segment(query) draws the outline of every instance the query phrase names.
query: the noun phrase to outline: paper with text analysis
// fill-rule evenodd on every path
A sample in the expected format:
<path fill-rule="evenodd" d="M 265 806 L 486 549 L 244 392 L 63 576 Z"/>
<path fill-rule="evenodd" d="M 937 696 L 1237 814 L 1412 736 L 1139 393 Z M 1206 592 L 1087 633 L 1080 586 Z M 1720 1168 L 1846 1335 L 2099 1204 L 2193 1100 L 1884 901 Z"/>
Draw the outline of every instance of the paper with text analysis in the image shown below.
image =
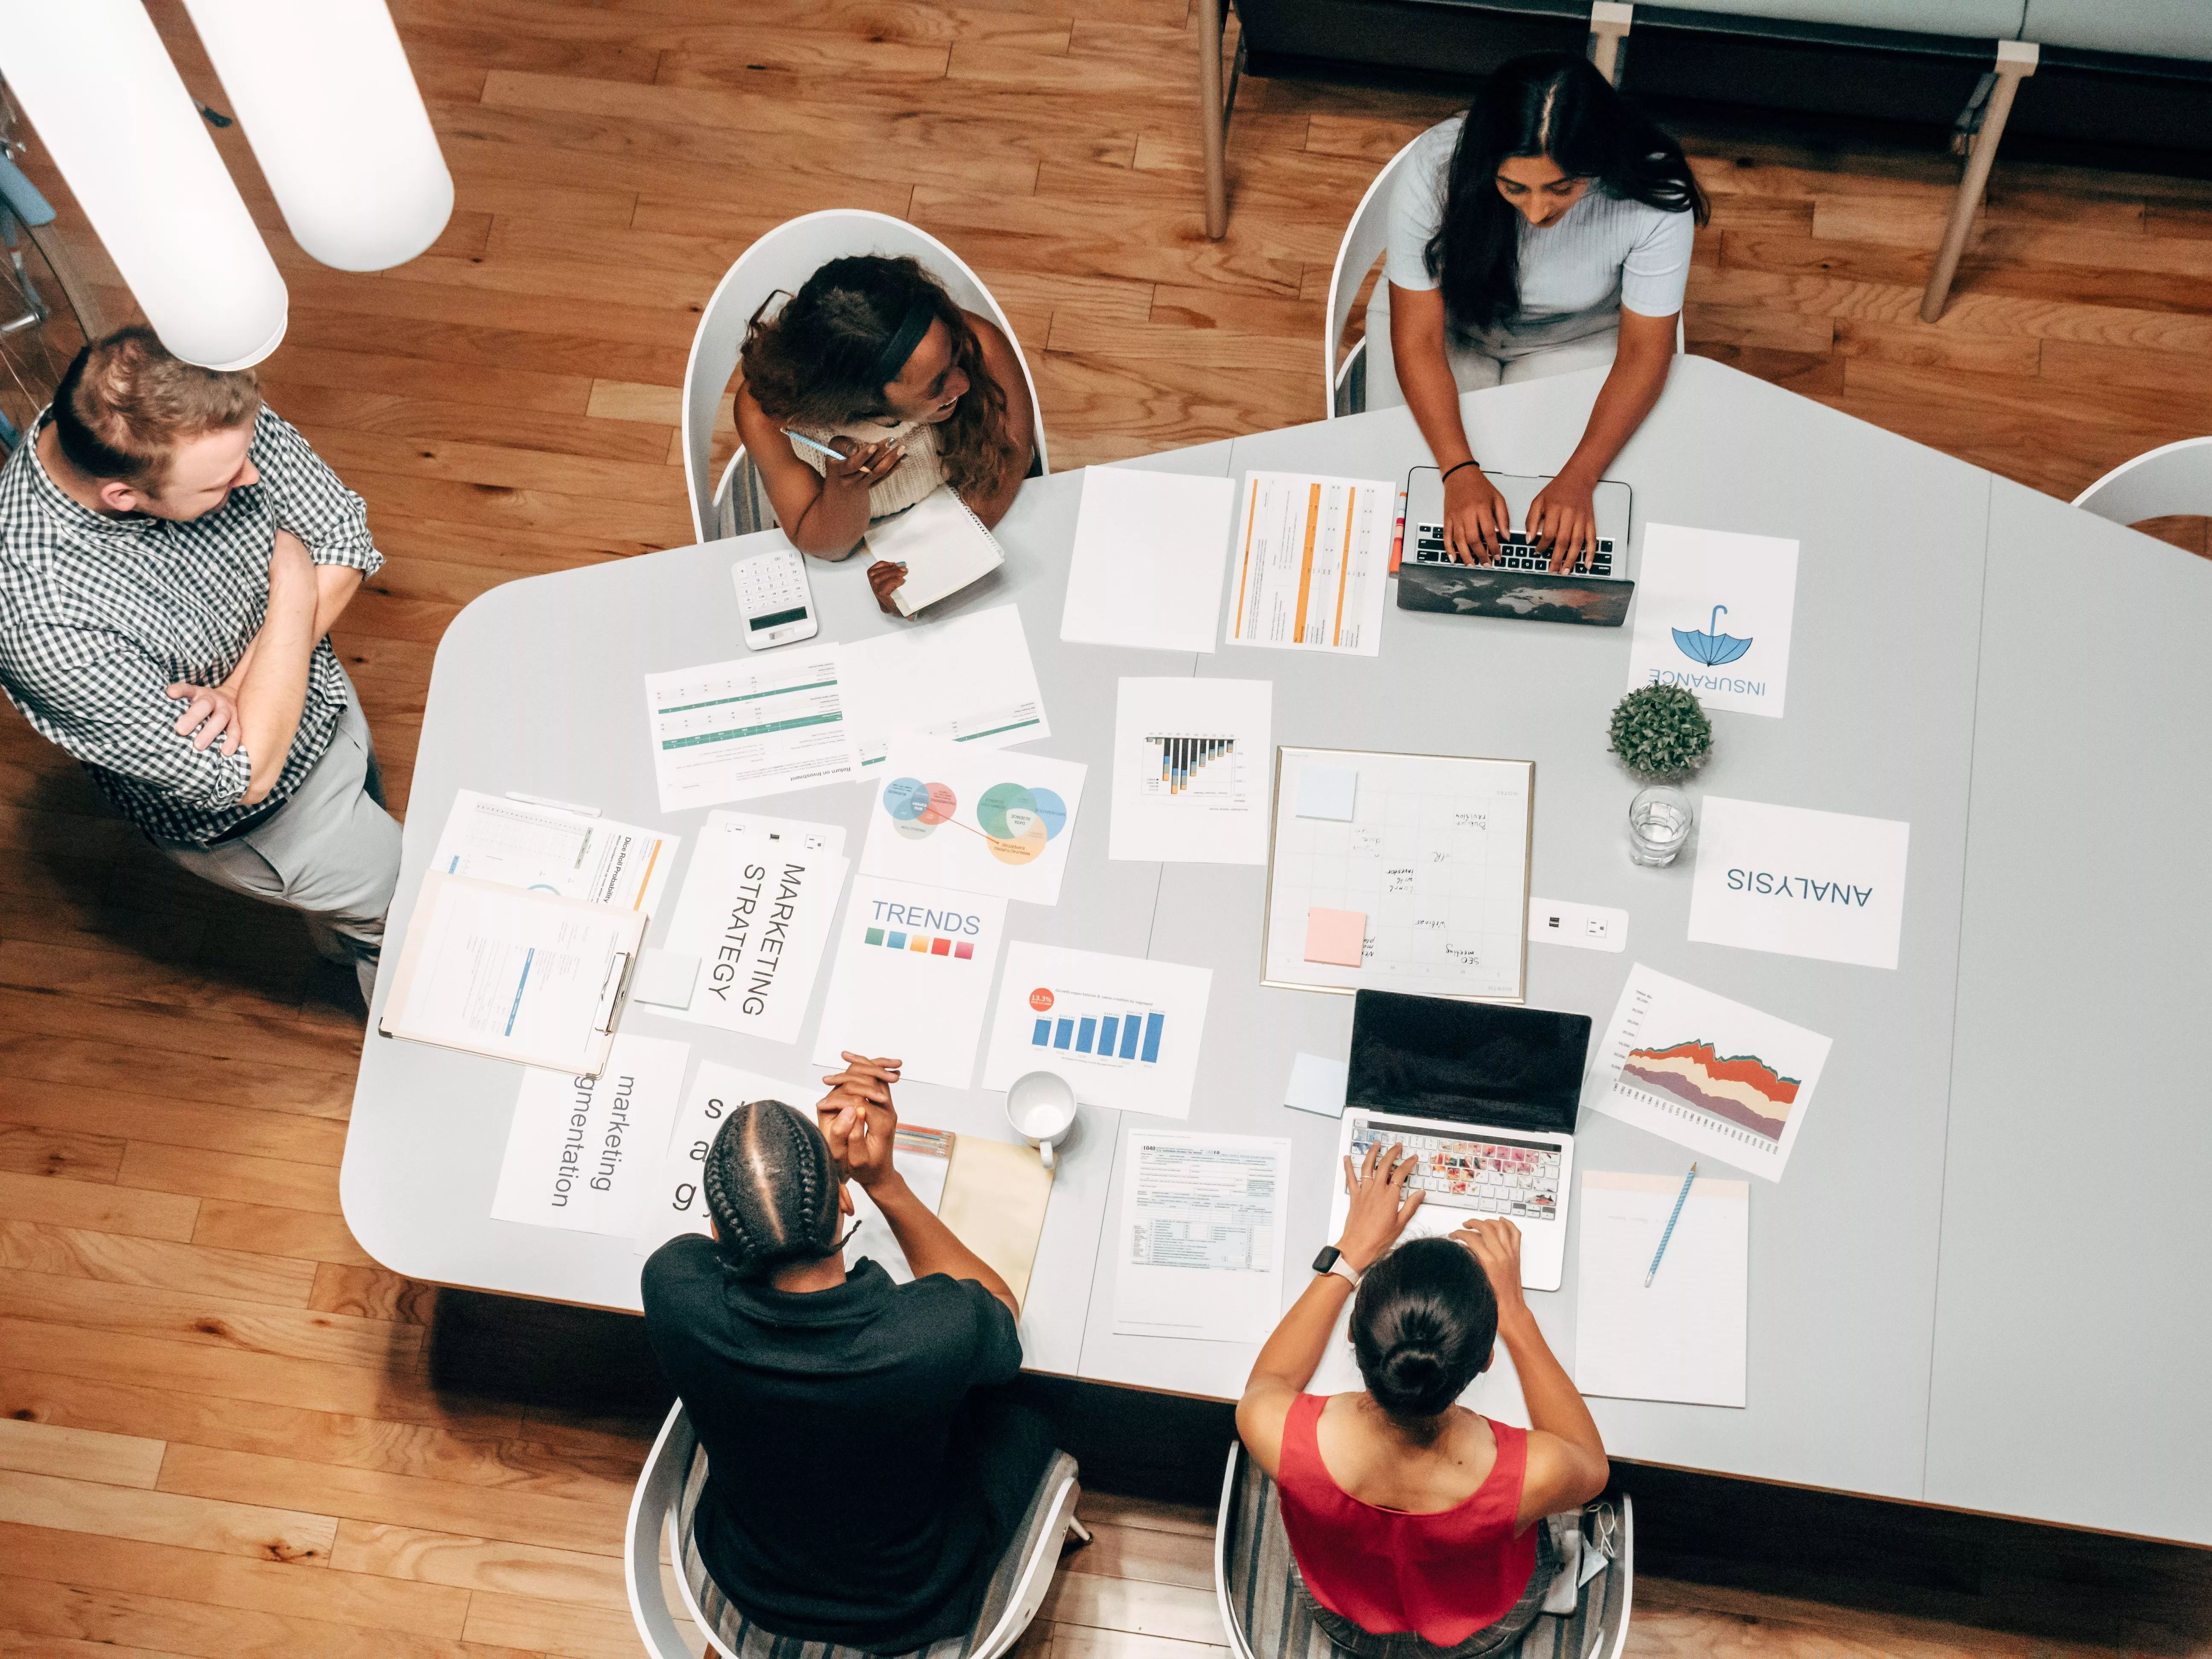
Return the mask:
<path fill-rule="evenodd" d="M 1112 1325 L 1116 1335 L 1168 1336 L 1255 1344 L 1264 1340 L 1279 1318 L 1283 1298 L 1283 1261 L 1291 1143 L 1287 1139 L 1132 1130 L 1127 1138 Z"/>
<path fill-rule="evenodd" d="M 1005 1090 L 1027 1073 L 1049 1070 L 1065 1078 L 1084 1104 L 1181 1118 L 1188 1116 L 1212 981 L 1211 969 L 1025 943 L 1010 944 L 981 1082 L 986 1089 Z"/>
<path fill-rule="evenodd" d="M 1225 639 L 1231 644 L 1311 649 L 1370 656 L 1378 655 L 1398 489 L 1393 482 L 1255 471 L 1247 477 L 1231 566 L 1232 607 Z"/>
<path fill-rule="evenodd" d="M 896 1127 L 893 1154 L 894 1168 L 933 1215 L 939 1212 L 957 1139 L 952 1133 L 902 1122 Z M 909 1283 L 915 1276 L 895 1234 L 867 1190 L 854 1180 L 846 1184 L 854 1211 L 842 1253 L 848 1272 L 864 1257 L 876 1260 L 897 1283 Z"/>
<path fill-rule="evenodd" d="M 1091 467 L 1085 473 L 1060 635 L 1064 641 L 1205 653 L 1213 651 L 1224 562 L 1237 496 L 1235 481 L 1117 467 Z"/>
<path fill-rule="evenodd" d="M 1653 523 L 1644 529 L 1627 689 L 1672 684 L 1693 691 L 1706 709 L 1784 716 L 1800 544 L 1790 539 Z"/>
<path fill-rule="evenodd" d="M 532 1067 L 524 1072 L 490 1212 L 492 1219 L 634 1238 L 645 1197 L 656 1182 L 679 1098 L 690 1045 L 624 1033 L 615 1037 L 605 1067 L 595 1079 Z"/>
<path fill-rule="evenodd" d="M 860 869 L 869 874 L 1045 904 L 1056 904 L 1087 769 L 1079 763 L 1024 751 L 980 750 L 933 738 L 903 736 L 895 739 L 873 793 Z"/>
<path fill-rule="evenodd" d="M 836 938 L 836 954 L 815 1042 L 814 1059 L 823 1068 L 842 1068 L 842 1050 L 900 1059 L 903 1079 L 965 1089 L 971 1080 L 993 975 L 1005 931 L 1006 901 L 986 895 L 933 888 L 912 881 L 862 874 L 855 877 Z"/>
<path fill-rule="evenodd" d="M 805 1018 L 848 869 L 844 827 L 745 812 L 712 811 L 698 836 L 671 918 L 664 949 L 697 959 L 701 967 L 687 1006 L 653 1008 L 663 1017 L 748 1032 L 774 1042 L 796 1042 Z"/>
<path fill-rule="evenodd" d="M 462 789 L 459 791 L 429 866 L 437 872 L 622 908 L 653 911 L 666 884 L 680 842 L 678 837 L 568 810 Z"/>
<path fill-rule="evenodd" d="M 1632 966 L 1584 1091 L 1583 1104 L 1674 1141 L 1698 1154 L 1778 1181 L 1786 1165 L 1831 1048 L 1831 1039 L 1637 963 Z"/>
<path fill-rule="evenodd" d="M 1692 940 L 1893 969 L 1899 964 L 1910 830 L 1906 823 L 1707 795 L 1702 804 L 1687 927 Z"/>
<path fill-rule="evenodd" d="M 645 676 L 647 711 L 660 808 L 665 811 L 757 798 L 849 778 L 856 768 L 843 708 L 838 647 L 810 641 L 793 649 Z"/>
<path fill-rule="evenodd" d="M 1680 1176 L 1583 1171 L 1580 1194 L 1574 1380 L 1583 1395 L 1737 1407 L 1746 1402 L 1750 1188 L 1745 1181 L 1696 1176 L 1669 1232 L 1668 1223 L 1683 1186 Z M 1655 1273 L 1650 1267 L 1663 1237 L 1667 1242 Z"/>
<path fill-rule="evenodd" d="M 1272 763 L 1271 722 L 1272 681 L 1125 678 L 1118 683 L 1108 856 L 1117 860 L 1262 865 L 1266 862 Z"/>
<path fill-rule="evenodd" d="M 872 784 L 880 772 L 893 735 L 912 733 L 993 750 L 1050 736 L 1050 727 L 1018 610 L 1008 605 L 846 644 L 841 650 L 844 705 L 860 768 L 859 780 Z"/>
<path fill-rule="evenodd" d="M 815 1105 L 826 1092 L 818 1078 L 793 1065 L 787 1075 L 774 1076 L 702 1060 L 680 1106 L 665 1146 L 649 1166 L 655 1173 L 637 1213 L 635 1252 L 646 1256 L 667 1240 L 686 1233 L 711 1236 L 711 1220 L 699 1177 L 707 1152 L 731 1109 L 742 1102 L 777 1099 L 812 1120 Z"/>

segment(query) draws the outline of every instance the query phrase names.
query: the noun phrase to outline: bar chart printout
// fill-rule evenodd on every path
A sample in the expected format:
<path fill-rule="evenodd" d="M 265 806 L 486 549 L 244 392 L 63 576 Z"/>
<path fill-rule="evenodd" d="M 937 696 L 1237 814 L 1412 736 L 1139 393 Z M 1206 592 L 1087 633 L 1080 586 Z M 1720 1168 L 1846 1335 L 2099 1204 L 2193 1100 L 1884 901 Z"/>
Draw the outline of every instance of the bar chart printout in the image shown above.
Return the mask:
<path fill-rule="evenodd" d="M 1022 943 L 1011 945 L 994 1012 L 982 1087 L 1000 1090 L 1030 1071 L 1053 1071 L 1066 1079 L 1085 1105 L 1187 1117 L 1211 983 L 1210 969 Z"/>
<path fill-rule="evenodd" d="M 1235 736 L 1190 736 L 1151 733 L 1145 738 L 1148 746 L 1158 750 L 1159 758 L 1156 774 L 1148 780 L 1150 793 L 1178 795 L 1188 792 L 1201 781 L 1200 775 L 1210 763 L 1235 754 Z M 1218 779 L 1220 789 L 1231 788 L 1227 774 L 1233 769 L 1225 769 Z"/>
<path fill-rule="evenodd" d="M 1232 570 L 1233 608 L 1225 640 L 1230 644 L 1319 650 L 1371 656 L 1378 653 L 1397 492 L 1394 482 L 1255 471 L 1248 476 Z"/>
<path fill-rule="evenodd" d="M 1261 864 L 1267 859 L 1267 815 L 1273 754 L 1271 744 L 1271 681 L 1127 678 L 1118 682 L 1109 855 L 1115 860 Z"/>

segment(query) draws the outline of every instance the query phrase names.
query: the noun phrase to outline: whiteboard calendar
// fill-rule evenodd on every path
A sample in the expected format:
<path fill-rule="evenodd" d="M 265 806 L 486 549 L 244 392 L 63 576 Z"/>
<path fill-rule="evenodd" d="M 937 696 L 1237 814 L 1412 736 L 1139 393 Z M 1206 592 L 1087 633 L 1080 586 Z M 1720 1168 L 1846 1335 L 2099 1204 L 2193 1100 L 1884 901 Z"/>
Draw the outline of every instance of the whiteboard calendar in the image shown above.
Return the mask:
<path fill-rule="evenodd" d="M 1534 781 L 1533 762 L 1284 747 L 1278 749 L 1262 977 L 1270 985 L 1343 992 L 1365 988 L 1413 994 L 1517 1001 L 1525 996 L 1526 931 Z"/>

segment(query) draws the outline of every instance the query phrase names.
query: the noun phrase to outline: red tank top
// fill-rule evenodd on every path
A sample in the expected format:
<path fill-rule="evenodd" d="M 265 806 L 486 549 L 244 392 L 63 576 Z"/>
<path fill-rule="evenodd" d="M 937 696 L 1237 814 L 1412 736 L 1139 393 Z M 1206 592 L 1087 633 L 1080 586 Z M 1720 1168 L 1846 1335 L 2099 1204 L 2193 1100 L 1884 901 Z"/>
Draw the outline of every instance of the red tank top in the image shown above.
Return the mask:
<path fill-rule="evenodd" d="M 1376 1635 L 1413 1631 L 1436 1646 L 1454 1646 L 1509 1613 L 1528 1583 L 1536 1559 L 1535 1527 L 1514 1536 L 1526 1467 L 1527 1431 L 1492 1422 L 1498 1453 L 1493 1468 L 1475 1492 L 1451 1510 L 1423 1515 L 1372 1505 L 1346 1493 L 1327 1471 L 1317 1444 L 1317 1425 L 1326 1397 L 1301 1394 L 1289 1408 L 1279 1460 L 1278 1484 L 1284 1528 L 1309 1589 L 1322 1606 Z"/>

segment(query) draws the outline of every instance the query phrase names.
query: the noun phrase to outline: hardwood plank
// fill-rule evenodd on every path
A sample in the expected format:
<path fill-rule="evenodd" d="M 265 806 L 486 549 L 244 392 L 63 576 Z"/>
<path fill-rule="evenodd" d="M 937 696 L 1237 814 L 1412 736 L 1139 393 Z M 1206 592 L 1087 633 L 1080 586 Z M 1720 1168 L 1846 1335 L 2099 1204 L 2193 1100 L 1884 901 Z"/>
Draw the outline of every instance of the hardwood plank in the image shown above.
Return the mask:
<path fill-rule="evenodd" d="M 337 1523 L 328 1516 L 83 1480 L 0 1470 L 0 1522 L 311 1566 L 325 1565 Z"/>
<path fill-rule="evenodd" d="M 340 1160 L 345 1136 L 344 1123 L 333 1118 L 202 1102 L 175 1101 L 113 1090 L 75 1090 L 66 1092 L 10 1088 L 0 1092 L 0 1123 L 63 1133 L 71 1117 L 99 1121 L 106 1139 L 155 1141 L 212 1151 L 232 1152 L 335 1166 Z"/>
<path fill-rule="evenodd" d="M 176 1054 L 174 1065 L 216 1073 L 230 1058 L 314 1066 L 341 1066 L 349 1073 L 357 1064 L 362 1031 L 357 1020 L 349 1033 L 307 1030 L 272 1010 L 196 1011 L 158 1004 L 131 1001 L 92 1004 L 81 998 L 0 986 L 0 1020 L 13 1032 L 40 1036 L 87 1037 L 106 1033 L 115 1040 Z"/>
<path fill-rule="evenodd" d="M 2041 343 L 2033 339 L 1999 337 L 1923 324 L 1901 325 L 1845 317 L 1833 320 L 1834 351 L 1844 358 L 1871 358 L 1925 368 L 1938 368 L 1962 374 L 2027 377 L 2039 374 Z"/>
<path fill-rule="evenodd" d="M 70 1091 L 123 1091 L 158 1074 L 163 1097 L 170 1101 L 196 1101 L 342 1121 L 350 1110 L 352 1074 L 235 1056 L 205 1069 L 178 1066 L 173 1054 L 134 1044 L 0 1032 L 0 1073 L 15 1085 L 33 1082 L 58 1086 Z"/>
<path fill-rule="evenodd" d="M 1050 1626 L 1049 1659 L 1224 1659 L 1230 1650 L 1225 1645 L 1194 1640 L 1182 1640 L 1072 1624 L 1055 1624 Z"/>
<path fill-rule="evenodd" d="M 339 1523 L 331 1561 L 338 1569 L 552 1601 L 605 1607 L 622 1604 L 626 1594 L 623 1563 L 616 1556 L 345 1519 Z"/>
<path fill-rule="evenodd" d="M 375 1266 L 374 1260 L 353 1238 L 341 1214 L 335 1212 L 319 1213 L 282 1206 L 211 1198 L 201 1202 L 190 1240 L 195 1244 L 240 1249 L 251 1245 L 287 1256 L 354 1266 Z"/>
<path fill-rule="evenodd" d="M 318 1310 L 428 1326 L 434 1311 L 435 1287 L 400 1277 L 381 1267 L 325 1262 L 316 1269 L 309 1305 Z"/>
<path fill-rule="evenodd" d="M 1110 1578 L 1164 1583 L 1210 1591 L 1213 1583 L 1213 1543 L 1210 1525 L 1201 1533 L 1188 1533 L 1148 1527 L 1123 1526 L 1098 1520 L 1090 1522 L 1093 1542 L 1064 1560 L 1062 1571 Z"/>
<path fill-rule="evenodd" d="M 151 1488 L 155 1483 L 165 1447 L 162 1440 L 64 1426 L 5 1416 L 0 1419 L 0 1470 L 93 1482 L 107 1486 Z"/>
<path fill-rule="evenodd" d="M 215 1249 L 185 1243 L 132 1237 L 97 1229 L 61 1227 L 27 1221 L 0 1220 L 0 1267 L 60 1276 L 96 1279 L 298 1308 L 307 1307 L 317 1281 L 316 1262 L 257 1253 Z"/>
<path fill-rule="evenodd" d="M 1771 307 L 1689 302 L 1685 305 L 1682 321 L 1686 338 L 1693 342 L 1765 347 L 1787 351 L 1826 355 L 1835 344 L 1837 323 L 1833 317 Z"/>
<path fill-rule="evenodd" d="M 1103 1628 L 1191 1643 L 1212 1644 L 1223 1634 L 1219 1612 L 1212 1589 L 1071 1573 L 1057 1577 L 1039 1614 L 1057 1625 Z"/>
<path fill-rule="evenodd" d="M 1090 201 L 1024 200 L 966 194 L 923 185 L 915 189 L 911 212 L 916 222 L 957 246 L 970 261 L 1066 271 L 1071 274 L 1288 295 L 1297 292 L 1305 252 L 1316 234 L 1309 229 L 1286 245 L 1273 243 L 1255 233 L 1216 243 L 1205 238 L 1200 207 L 1193 201 L 1176 205 Z"/>
<path fill-rule="evenodd" d="M 1127 1528 L 1144 1528 L 1212 1539 L 1215 1514 L 1211 1507 L 1173 1504 L 1088 1489 L 1085 1490 L 1079 1512 L 1086 1522 L 1097 1522 Z"/>
<path fill-rule="evenodd" d="M 34 1177 L 111 1183 L 116 1180 L 125 1147 L 122 1139 L 65 1128 L 28 1126 L 0 1119 L 0 1170 Z"/>
<path fill-rule="evenodd" d="M 224 1153 L 140 1141 L 129 1143 L 118 1177 L 122 1183 L 161 1191 L 308 1211 L 335 1217 L 341 1214 L 336 1169 L 329 1165 Z"/>
<path fill-rule="evenodd" d="M 172 1291 L 148 1285 L 17 1271 L 0 1271 L 0 1318 L 157 1338 L 167 1341 L 347 1366 L 381 1368 L 395 1360 L 408 1361 L 421 1351 L 422 1331 L 415 1325 L 284 1308 L 204 1293 Z"/>
<path fill-rule="evenodd" d="M 522 452 L 632 462 L 659 459 L 658 443 L 582 415 L 551 412 L 520 405 L 511 409 L 356 389 L 303 390 L 288 406 L 288 414 L 321 450 L 324 433 L 331 430 L 422 441 L 465 442 Z"/>
<path fill-rule="evenodd" d="M 0 1170 L 0 1212 L 23 1221 L 91 1228 L 110 1235 L 183 1241 L 191 1238 L 200 1206 L 198 1200 L 189 1196 L 144 1191 L 111 1184 L 60 1181 Z"/>
<path fill-rule="evenodd" d="M 296 1007 L 303 988 L 295 966 L 273 963 L 250 975 L 215 979 L 193 968 L 151 959 L 137 951 L 0 939 L 0 985 L 73 1000 L 162 1004 L 198 1012 L 260 1012 L 275 1006 Z"/>
<path fill-rule="evenodd" d="M 639 1644 L 636 1629 L 625 1606 L 619 1609 L 581 1607 L 572 1602 L 540 1601 L 535 1598 L 479 1590 L 472 1594 L 465 1634 L 471 1640 L 537 1649 L 549 1655 L 573 1656 L 574 1659 L 635 1659 Z"/>

